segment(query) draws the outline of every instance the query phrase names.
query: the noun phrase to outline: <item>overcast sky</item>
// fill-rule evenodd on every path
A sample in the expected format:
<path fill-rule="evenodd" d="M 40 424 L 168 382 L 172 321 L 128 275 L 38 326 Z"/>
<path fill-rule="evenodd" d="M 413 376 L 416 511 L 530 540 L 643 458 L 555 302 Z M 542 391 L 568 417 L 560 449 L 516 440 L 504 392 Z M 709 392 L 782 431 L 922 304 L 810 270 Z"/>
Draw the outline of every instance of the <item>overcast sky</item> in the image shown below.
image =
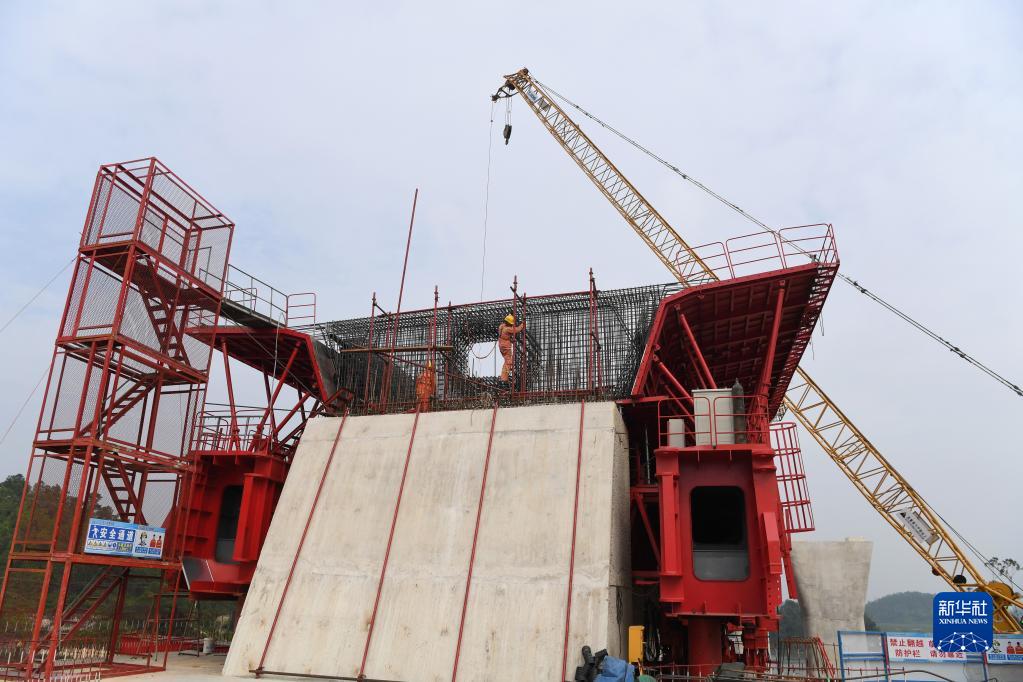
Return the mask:
<path fill-rule="evenodd" d="M 1013 379 L 1023 382 L 1020 264 L 1023 172 L 1023 11 L 1017 3 L 571 3 L 111 2 L 53 3 L 34 1 L 0 5 L 0 325 L 74 255 L 97 166 L 155 154 L 237 222 L 231 262 L 288 291 L 317 291 L 321 319 L 364 315 L 373 290 L 393 308 L 413 189 L 421 190 L 405 306 L 428 306 L 436 283 L 444 300 L 471 301 L 479 296 L 491 94 L 509 72 L 527 65 L 538 77 L 776 227 L 830 221 L 836 229 L 843 269 Z M 1023 401 L 839 282 L 833 290 L 805 365 L 933 506 L 985 553 L 1023 559 L 1023 532 L 1017 520 L 1023 462 L 1018 431 Z M 485 296 L 502 298 L 516 273 L 528 294 L 582 289 L 591 266 L 602 288 L 666 281 L 669 275 L 521 103 L 512 108 L 513 142 L 493 144 Z M 860 535 L 875 542 L 870 594 L 941 587 L 922 561 L 888 527 L 804 433 L 802 438 L 820 540 Z M 715 241 L 755 229 L 658 166 L 590 126 L 595 139 L 691 244 Z M 47 367 L 69 277 L 64 274 L 0 336 L 5 389 L 0 396 L 0 430 L 6 428 Z M 0 474 L 24 472 L 41 389 L 0 447 Z M 506 112 L 499 106 L 492 134 L 499 136 Z"/>

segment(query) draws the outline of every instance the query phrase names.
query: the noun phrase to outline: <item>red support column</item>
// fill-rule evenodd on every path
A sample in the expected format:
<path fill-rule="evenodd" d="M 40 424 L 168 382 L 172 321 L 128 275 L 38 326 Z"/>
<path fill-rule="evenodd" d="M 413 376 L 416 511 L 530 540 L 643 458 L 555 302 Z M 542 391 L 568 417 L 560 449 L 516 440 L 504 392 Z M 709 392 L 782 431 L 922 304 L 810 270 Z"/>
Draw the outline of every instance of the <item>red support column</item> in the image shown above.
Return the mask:
<path fill-rule="evenodd" d="M 560 680 L 565 680 L 567 672 L 568 647 L 570 631 L 570 621 L 571 615 L 577 530 L 581 473 L 585 410 L 585 399 L 580 404 L 579 438 L 578 445 L 573 510 L 573 516 L 566 607 L 565 628 L 561 674 Z"/>
<path fill-rule="evenodd" d="M 498 405 L 495 400 L 483 469 L 477 513 L 475 523 L 471 550 L 457 638 L 452 674 L 452 682 L 456 682 L 461 647 L 471 585 L 475 558 L 489 469 Z"/>
<path fill-rule="evenodd" d="M 365 677 L 365 671 L 375 626 L 376 616 L 378 611 L 380 599 L 388 565 L 398 517 L 400 511 L 403 494 L 420 415 L 419 410 L 417 406 L 413 421 L 407 452 L 398 491 L 393 515 L 375 597 L 358 676 L 359 680 Z"/>
<path fill-rule="evenodd" d="M 314 497 L 292 562 L 268 633 L 256 672 L 257 677 L 264 666 L 266 658 L 290 585 L 314 515 L 327 477 L 330 470 L 341 438 L 342 432 L 348 417 L 347 409 L 339 425 L 329 454 L 320 477 Z"/>
<path fill-rule="evenodd" d="M 661 539 L 662 537 L 660 574 L 661 590 L 660 601 L 677 606 L 684 600 L 682 556 L 682 548 L 681 511 L 679 507 L 679 478 L 680 474 L 679 457 L 673 452 L 666 453 L 662 456 L 655 452 L 659 495 Z"/>

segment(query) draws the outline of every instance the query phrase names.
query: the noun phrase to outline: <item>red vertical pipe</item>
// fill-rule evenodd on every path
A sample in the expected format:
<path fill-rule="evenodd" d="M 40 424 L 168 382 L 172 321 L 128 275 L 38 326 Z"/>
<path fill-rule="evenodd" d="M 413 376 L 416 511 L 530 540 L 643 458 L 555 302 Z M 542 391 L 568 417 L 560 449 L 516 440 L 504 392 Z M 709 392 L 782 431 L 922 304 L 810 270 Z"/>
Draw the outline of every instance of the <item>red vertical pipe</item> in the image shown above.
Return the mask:
<path fill-rule="evenodd" d="M 456 682 L 462 640 L 472 579 L 483 506 L 492 448 L 498 405 L 495 400 L 483 469 L 481 486 L 471 550 L 458 632 L 452 674 L 452 682 Z"/>
<path fill-rule="evenodd" d="M 403 292 L 407 269 L 418 194 L 418 188 L 416 188 L 414 195 L 402 272 L 397 307 L 391 331 L 391 351 L 385 376 L 386 376 L 382 390 L 381 406 L 386 402 L 389 392 L 391 375 L 393 368 L 394 356 L 397 339 L 398 327 L 400 317 Z"/>
<path fill-rule="evenodd" d="M 569 641 L 575 556 L 580 485 L 584 428 L 585 400 L 580 403 L 580 411 L 579 434 L 573 511 L 573 515 L 567 597 L 562 667 L 560 680 L 565 680 L 567 671 L 568 645 Z"/>
<path fill-rule="evenodd" d="M 365 670 L 375 625 L 383 584 L 385 579 L 397 521 L 400 509 L 411 456 L 420 414 L 418 402 L 410 435 L 409 443 L 398 492 L 380 575 L 362 658 L 358 675 L 358 679 L 365 678 Z"/>
<path fill-rule="evenodd" d="M 226 338 L 221 340 L 221 350 L 224 362 L 225 380 L 228 396 L 230 416 L 229 440 L 228 447 L 233 449 L 237 439 L 238 429 L 237 416 L 233 391 L 232 380 L 230 370 L 229 356 L 227 350 Z"/>
<path fill-rule="evenodd" d="M 257 671 L 262 670 L 264 665 L 268 650 L 278 622 L 296 567 L 323 489 L 325 481 L 330 470 L 348 415 L 348 410 L 346 409 L 335 436 L 330 453 L 324 466 L 310 510 L 283 589 L 275 613 L 260 659 Z"/>

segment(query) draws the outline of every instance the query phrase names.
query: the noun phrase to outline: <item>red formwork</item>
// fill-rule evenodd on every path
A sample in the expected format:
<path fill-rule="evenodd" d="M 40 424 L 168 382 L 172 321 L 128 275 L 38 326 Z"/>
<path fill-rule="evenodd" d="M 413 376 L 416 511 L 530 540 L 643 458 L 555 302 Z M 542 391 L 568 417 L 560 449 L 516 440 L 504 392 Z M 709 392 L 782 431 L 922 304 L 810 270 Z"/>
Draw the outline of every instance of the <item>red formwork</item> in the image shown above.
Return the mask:
<path fill-rule="evenodd" d="M 28 615 L 28 627 L 6 635 L 3 669 L 7 676 L 43 679 L 88 671 L 139 670 L 158 666 L 151 653 L 129 664 L 114 656 L 121 636 L 141 636 L 153 641 L 172 636 L 184 526 L 178 512 L 190 468 L 189 439 L 192 419 L 202 408 L 213 342 L 188 334 L 188 328 L 213 321 L 218 317 L 234 224 L 155 158 L 101 166 L 94 187 L 55 346 L 0 597 L 0 617 L 11 620 Z M 84 542 L 90 517 L 166 528 L 166 538 L 161 557 L 145 559 L 84 553 Z M 121 616 L 131 610 L 145 616 L 141 633 L 120 631 Z"/>
<path fill-rule="evenodd" d="M 773 235 L 751 235 L 704 248 L 703 255 L 723 280 L 685 289 L 662 300 L 652 325 L 630 399 L 622 401 L 633 451 L 633 564 L 636 589 L 645 589 L 658 615 L 650 624 L 673 653 L 673 663 L 684 663 L 693 675 L 707 675 L 724 661 L 739 661 L 762 671 L 768 664 L 768 633 L 777 629 L 783 573 L 792 597 L 796 590 L 789 559 L 792 533 L 813 530 L 812 511 L 793 424 L 771 423 L 808 341 L 839 265 L 830 226 L 821 225 L 787 229 L 784 241 Z"/>
<path fill-rule="evenodd" d="M 279 315 L 264 314 L 262 324 L 258 323 L 259 310 L 250 299 L 247 310 L 224 311 L 226 316 L 244 320 L 251 326 L 221 325 L 192 330 L 197 337 L 215 339 L 215 347 L 220 351 L 228 403 L 207 408 L 197 420 L 192 440 L 194 472 L 184 506 L 187 518 L 182 561 L 189 594 L 196 598 L 228 598 L 243 595 L 248 588 L 290 465 L 305 425 L 312 416 L 339 414 L 350 401 L 350 391 L 333 386 L 331 374 L 321 367 L 315 343 L 308 335 L 269 321 Z M 239 400 L 234 387 L 234 375 L 243 365 L 262 374 L 265 393 L 258 407 Z"/>

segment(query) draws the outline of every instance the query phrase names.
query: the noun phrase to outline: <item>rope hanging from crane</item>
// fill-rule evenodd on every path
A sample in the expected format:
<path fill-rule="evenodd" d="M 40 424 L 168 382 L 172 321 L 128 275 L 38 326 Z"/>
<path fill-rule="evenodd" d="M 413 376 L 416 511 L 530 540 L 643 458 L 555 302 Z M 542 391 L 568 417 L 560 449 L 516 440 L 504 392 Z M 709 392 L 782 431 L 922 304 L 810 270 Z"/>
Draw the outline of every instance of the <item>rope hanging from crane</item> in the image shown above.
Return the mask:
<path fill-rule="evenodd" d="M 481 276 L 480 301 L 483 302 L 484 292 L 487 240 L 489 212 L 489 195 L 491 180 L 492 154 L 494 111 L 496 103 L 492 103 L 490 114 L 488 137 L 488 150 L 486 176 L 483 206 L 483 224 Z"/>
<path fill-rule="evenodd" d="M 789 241 L 768 225 L 665 159 L 589 112 L 552 88 L 534 77 L 533 80 L 547 91 L 600 126 L 704 192 L 733 210 L 763 230 L 771 233 L 800 251 L 805 252 L 800 246 Z M 855 289 L 946 348 L 971 365 L 1011 390 L 1018 396 L 1023 397 L 1023 388 L 976 358 L 864 286 L 859 281 L 838 271 L 837 276 Z M 510 126 L 505 127 L 510 135 Z"/>

